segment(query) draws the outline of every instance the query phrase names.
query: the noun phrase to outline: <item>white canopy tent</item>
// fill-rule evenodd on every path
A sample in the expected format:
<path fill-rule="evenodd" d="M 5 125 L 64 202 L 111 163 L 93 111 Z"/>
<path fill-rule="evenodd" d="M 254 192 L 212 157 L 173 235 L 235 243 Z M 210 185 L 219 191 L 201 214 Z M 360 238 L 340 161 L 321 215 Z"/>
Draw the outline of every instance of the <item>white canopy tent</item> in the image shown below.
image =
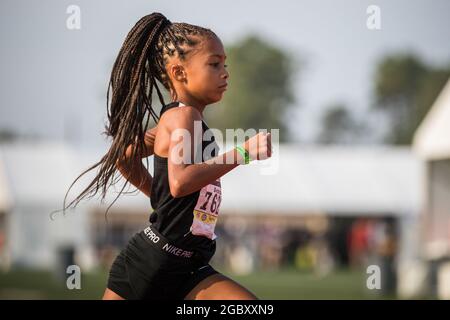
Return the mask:
<path fill-rule="evenodd" d="M 0 212 L 4 212 L 9 211 L 12 205 L 12 201 L 10 192 L 10 188 L 9 183 L 7 179 L 6 172 L 4 165 L 3 166 L 4 161 L 0 158 Z"/>
<path fill-rule="evenodd" d="M 450 263 L 442 263 L 450 258 L 450 181 L 450 78 L 417 130 L 413 140 L 413 149 L 424 161 L 426 168 L 425 181 L 423 191 L 425 199 L 423 209 L 425 221 L 421 246 L 424 250 L 421 255 L 429 261 L 435 261 L 436 265 L 432 267 L 430 272 L 434 272 L 434 276 L 437 280 L 436 292 L 439 297 L 445 299 L 450 299 Z M 413 279 L 405 279 L 405 283 L 413 283 Z"/>
<path fill-rule="evenodd" d="M 263 162 L 251 164 L 247 167 L 240 167 L 223 176 L 223 207 L 226 211 L 243 213 L 247 212 L 280 212 L 296 214 L 303 214 L 325 213 L 347 215 L 363 214 L 368 215 L 390 214 L 392 215 L 415 214 L 420 205 L 420 187 L 423 168 L 421 162 L 414 155 L 409 148 L 376 146 L 364 147 L 300 147 L 293 145 L 282 145 L 277 153 L 267 163 Z M 269 175 L 262 174 L 264 167 L 270 166 L 270 161 L 276 173 Z"/>
<path fill-rule="evenodd" d="M 413 148 L 423 158 L 431 160 L 436 160 L 450 158 L 450 79 L 441 92 L 423 121 L 415 133 L 413 141 Z"/>

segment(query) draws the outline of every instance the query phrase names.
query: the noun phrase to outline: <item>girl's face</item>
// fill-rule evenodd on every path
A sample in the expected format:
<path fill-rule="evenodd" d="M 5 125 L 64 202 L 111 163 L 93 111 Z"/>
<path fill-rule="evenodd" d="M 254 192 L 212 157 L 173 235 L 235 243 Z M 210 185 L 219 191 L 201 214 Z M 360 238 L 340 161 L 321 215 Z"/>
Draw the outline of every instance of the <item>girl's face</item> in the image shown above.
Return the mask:
<path fill-rule="evenodd" d="M 226 57 L 222 43 L 219 38 L 214 37 L 202 40 L 191 56 L 189 56 L 183 65 L 185 72 L 185 81 L 181 83 L 180 87 L 176 92 L 181 96 L 186 96 L 206 105 L 220 101 L 227 87 L 227 81 L 229 74 L 226 69 L 225 61 Z"/>

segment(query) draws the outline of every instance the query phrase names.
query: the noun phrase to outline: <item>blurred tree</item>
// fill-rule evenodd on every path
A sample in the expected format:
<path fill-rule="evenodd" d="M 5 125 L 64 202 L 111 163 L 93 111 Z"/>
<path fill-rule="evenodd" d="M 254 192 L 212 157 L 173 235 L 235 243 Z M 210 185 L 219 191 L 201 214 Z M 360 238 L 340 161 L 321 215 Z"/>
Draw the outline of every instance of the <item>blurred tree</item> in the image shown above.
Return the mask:
<path fill-rule="evenodd" d="M 2 129 L 4 128 L 0 129 L 0 143 L 16 141 L 20 136 L 18 133 L 10 129 Z"/>
<path fill-rule="evenodd" d="M 391 55 L 383 59 L 377 66 L 375 77 L 375 86 L 374 90 L 375 100 L 374 109 L 385 113 L 389 118 L 389 127 L 385 142 L 396 144 L 410 144 L 414 133 L 448 79 L 450 75 L 450 68 L 441 70 L 431 68 L 425 64 L 416 57 L 412 55 Z"/>
<path fill-rule="evenodd" d="M 293 106 L 294 96 L 291 84 L 292 77 L 296 72 L 293 59 L 284 51 L 262 40 L 256 36 L 249 36 L 238 43 L 226 48 L 228 70 L 230 74 L 228 90 L 225 92 L 223 100 L 213 107 L 205 110 L 205 119 L 215 125 L 211 126 L 219 129 L 225 134 L 225 129 L 241 128 L 245 130 L 250 128 L 259 129 L 271 129 L 276 128 L 280 129 L 280 141 L 288 140 L 287 125 L 288 109 Z"/>
<path fill-rule="evenodd" d="M 324 144 L 345 144 L 354 143 L 358 141 L 363 128 L 363 125 L 359 123 L 347 108 L 341 104 L 335 104 L 328 108 L 322 118 L 322 129 L 317 138 L 317 142 Z"/>

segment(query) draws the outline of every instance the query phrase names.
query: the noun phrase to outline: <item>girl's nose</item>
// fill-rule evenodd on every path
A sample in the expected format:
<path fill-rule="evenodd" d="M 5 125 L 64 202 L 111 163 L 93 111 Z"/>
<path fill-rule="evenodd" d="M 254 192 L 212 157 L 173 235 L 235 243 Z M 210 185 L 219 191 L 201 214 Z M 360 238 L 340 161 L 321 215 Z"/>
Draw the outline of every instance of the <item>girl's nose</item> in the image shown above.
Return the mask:
<path fill-rule="evenodd" d="M 229 78 L 229 73 L 225 68 L 225 74 L 224 72 L 223 78 L 225 79 Z"/>

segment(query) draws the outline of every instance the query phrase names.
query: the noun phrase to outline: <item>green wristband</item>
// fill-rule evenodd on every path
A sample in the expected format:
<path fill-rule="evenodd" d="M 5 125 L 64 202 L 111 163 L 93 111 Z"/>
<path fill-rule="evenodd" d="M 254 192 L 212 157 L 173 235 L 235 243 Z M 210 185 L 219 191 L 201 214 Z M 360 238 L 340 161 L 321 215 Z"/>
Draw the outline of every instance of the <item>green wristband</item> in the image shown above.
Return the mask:
<path fill-rule="evenodd" d="M 247 150 L 241 146 L 238 146 L 234 148 L 241 154 L 241 155 L 244 159 L 244 164 L 249 164 L 251 159 L 250 158 L 249 154 Z"/>

